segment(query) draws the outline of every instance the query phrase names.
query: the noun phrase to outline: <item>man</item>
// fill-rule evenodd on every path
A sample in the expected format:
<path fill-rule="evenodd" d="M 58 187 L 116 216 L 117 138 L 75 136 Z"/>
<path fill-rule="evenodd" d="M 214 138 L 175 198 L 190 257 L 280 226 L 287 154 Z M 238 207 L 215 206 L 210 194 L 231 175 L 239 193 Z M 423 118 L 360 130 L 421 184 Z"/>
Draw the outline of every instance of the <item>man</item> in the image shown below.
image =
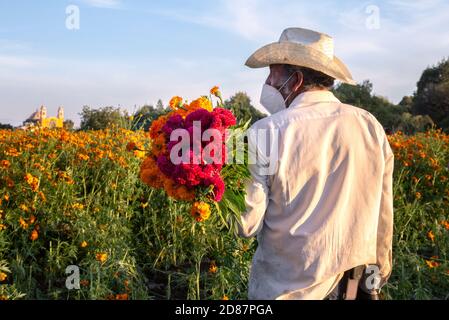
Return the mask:
<path fill-rule="evenodd" d="M 252 133 L 264 130 L 272 135 L 248 135 L 250 153 L 257 155 L 257 161 L 249 166 L 252 177 L 247 183 L 246 210 L 242 215 L 238 231 L 241 236 L 250 237 L 257 235 L 258 246 L 251 265 L 248 298 L 253 299 L 323 299 L 335 296 L 336 289 L 340 289 L 340 297 L 346 295 L 346 299 L 354 299 L 357 292 L 354 282 L 342 289 L 342 280 L 349 281 L 344 275 L 357 266 L 373 265 L 371 279 L 362 283 L 370 289 L 382 286 L 390 276 L 392 267 L 392 239 L 393 225 L 392 180 L 394 157 L 382 126 L 368 111 L 341 103 L 329 90 L 336 80 L 354 85 L 351 74 L 342 62 L 334 56 L 332 38 L 324 34 L 302 28 L 289 28 L 283 32 L 278 42 L 267 45 L 258 50 L 247 60 L 246 65 L 252 68 L 269 67 L 271 71 L 262 90 L 261 103 L 272 115 L 255 123 L 250 129 Z M 271 149 L 271 155 L 264 154 L 267 144 Z"/>

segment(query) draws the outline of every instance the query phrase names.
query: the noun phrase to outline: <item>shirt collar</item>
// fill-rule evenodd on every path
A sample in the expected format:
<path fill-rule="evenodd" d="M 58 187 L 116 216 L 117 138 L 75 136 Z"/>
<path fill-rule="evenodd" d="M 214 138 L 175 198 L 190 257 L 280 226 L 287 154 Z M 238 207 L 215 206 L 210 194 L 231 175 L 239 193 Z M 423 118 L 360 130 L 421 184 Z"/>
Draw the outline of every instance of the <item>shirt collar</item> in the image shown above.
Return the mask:
<path fill-rule="evenodd" d="M 335 102 L 340 103 L 340 102 L 331 91 L 321 90 L 316 90 L 314 91 L 307 91 L 302 93 L 295 98 L 290 105 L 289 108 L 301 107 L 307 105 L 315 103 L 330 102 Z"/>

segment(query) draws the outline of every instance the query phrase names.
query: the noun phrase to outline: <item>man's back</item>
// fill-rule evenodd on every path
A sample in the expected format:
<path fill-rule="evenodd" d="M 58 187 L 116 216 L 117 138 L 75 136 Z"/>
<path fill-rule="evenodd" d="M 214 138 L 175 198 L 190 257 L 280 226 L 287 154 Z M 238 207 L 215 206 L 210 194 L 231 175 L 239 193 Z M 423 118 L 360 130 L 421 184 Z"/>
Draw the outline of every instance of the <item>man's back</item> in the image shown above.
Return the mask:
<path fill-rule="evenodd" d="M 251 129 L 269 129 L 278 134 L 278 158 L 274 174 L 268 176 L 260 175 L 257 165 L 251 166 L 253 181 L 248 185 L 247 211 L 242 218 L 241 235 L 248 236 L 258 233 L 259 246 L 253 259 L 249 288 L 249 297 L 256 299 L 296 299 L 321 299 L 334 287 L 342 272 L 362 264 L 379 264 L 382 277 L 387 277 L 391 270 L 392 188 L 393 155 L 383 128 L 374 117 L 365 110 L 340 103 L 329 91 L 310 91 L 302 94 L 295 99 L 289 108 L 259 121 Z"/>

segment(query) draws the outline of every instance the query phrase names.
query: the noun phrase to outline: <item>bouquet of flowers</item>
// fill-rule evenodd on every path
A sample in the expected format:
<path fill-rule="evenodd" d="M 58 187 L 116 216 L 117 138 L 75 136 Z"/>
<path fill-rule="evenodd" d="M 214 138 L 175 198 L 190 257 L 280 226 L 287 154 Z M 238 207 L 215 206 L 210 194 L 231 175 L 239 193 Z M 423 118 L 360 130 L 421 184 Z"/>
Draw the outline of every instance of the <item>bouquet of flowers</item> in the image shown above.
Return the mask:
<path fill-rule="evenodd" d="M 212 214 L 217 213 L 226 226 L 230 215 L 238 216 L 245 209 L 244 200 L 244 185 L 243 180 L 249 176 L 246 165 L 236 164 L 232 161 L 236 149 L 229 147 L 231 140 L 242 134 L 249 123 L 239 126 L 231 111 L 223 107 L 223 101 L 219 88 L 215 87 L 210 90 L 210 96 L 203 96 L 189 103 L 178 96 L 173 97 L 169 102 L 170 112 L 161 116 L 153 121 L 149 130 L 151 141 L 151 148 L 148 155 L 141 165 L 140 177 L 143 182 L 152 188 L 164 190 L 167 195 L 175 200 L 189 202 L 191 215 L 199 222 L 205 222 Z M 216 107 L 213 107 L 213 96 L 217 100 Z"/>

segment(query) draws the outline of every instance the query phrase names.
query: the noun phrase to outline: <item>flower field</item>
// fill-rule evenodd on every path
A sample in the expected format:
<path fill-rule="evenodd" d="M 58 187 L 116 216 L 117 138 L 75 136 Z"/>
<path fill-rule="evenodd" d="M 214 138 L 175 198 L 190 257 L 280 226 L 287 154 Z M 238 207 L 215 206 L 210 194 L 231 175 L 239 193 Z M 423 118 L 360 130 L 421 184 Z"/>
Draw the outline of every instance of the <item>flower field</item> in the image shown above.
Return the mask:
<path fill-rule="evenodd" d="M 69 132 L 62 130 L 0 131 L 0 299 L 245 299 L 249 267 L 256 244 L 255 239 L 238 239 L 226 226 L 225 220 L 214 210 L 210 211 L 204 204 L 177 200 L 168 196 L 163 189 L 150 187 L 141 180 L 141 166 L 151 146 L 149 133 L 115 128 L 102 131 Z M 395 222 L 393 275 L 383 293 L 385 299 L 447 299 L 449 292 L 449 137 L 436 129 L 413 136 L 405 136 L 399 132 L 389 137 L 395 156 L 394 190 Z M 69 290 L 66 286 L 66 268 L 71 265 L 79 266 L 80 288 Z M 225 194 L 226 207 L 241 212 L 241 206 L 232 202 Z M 226 183 L 226 172 L 221 172 Z M 230 186 L 232 190 L 241 186 Z"/>

